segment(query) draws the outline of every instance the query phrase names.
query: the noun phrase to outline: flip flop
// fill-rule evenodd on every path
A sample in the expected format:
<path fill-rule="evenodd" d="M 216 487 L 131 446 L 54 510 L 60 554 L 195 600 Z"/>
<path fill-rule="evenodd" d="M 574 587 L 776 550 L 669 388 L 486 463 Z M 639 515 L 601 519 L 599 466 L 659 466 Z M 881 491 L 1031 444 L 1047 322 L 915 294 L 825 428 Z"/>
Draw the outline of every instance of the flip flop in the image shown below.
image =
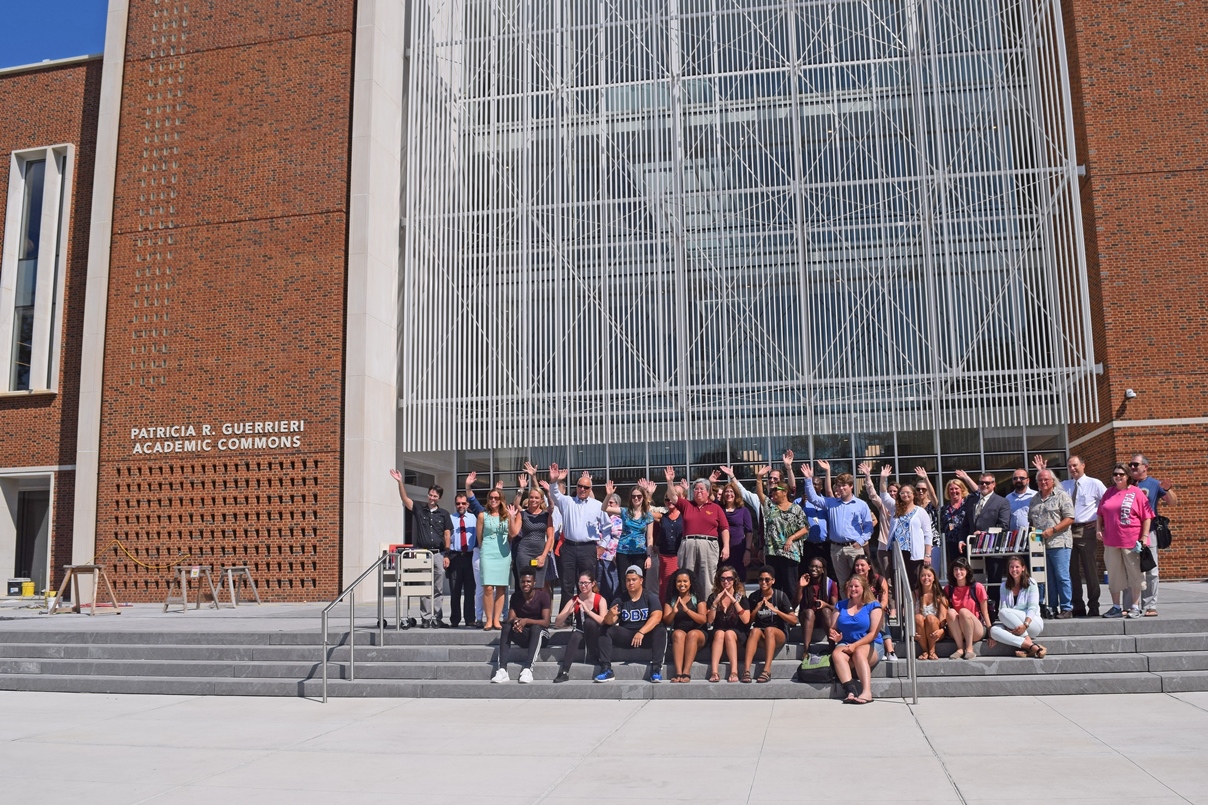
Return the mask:
<path fill-rule="evenodd" d="M 857 697 L 852 700 L 853 704 L 861 705 L 870 703 L 874 700 L 870 699 L 865 699 Z"/>
<path fill-rule="evenodd" d="M 709 675 L 708 680 L 711 683 L 716 683 L 720 682 L 720 675 L 716 672 L 714 672 Z"/>

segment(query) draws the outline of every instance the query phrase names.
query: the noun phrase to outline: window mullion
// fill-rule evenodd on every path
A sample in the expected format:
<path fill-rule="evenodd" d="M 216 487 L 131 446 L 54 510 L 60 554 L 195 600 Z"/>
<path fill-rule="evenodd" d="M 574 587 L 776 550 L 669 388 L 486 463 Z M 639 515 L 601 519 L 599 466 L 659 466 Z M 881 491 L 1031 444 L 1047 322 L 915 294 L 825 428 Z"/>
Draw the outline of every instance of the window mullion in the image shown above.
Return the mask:
<path fill-rule="evenodd" d="M 31 356 L 29 390 L 46 390 L 51 338 L 53 300 L 55 291 L 55 263 L 57 256 L 58 229 L 62 186 L 62 167 L 54 152 L 47 150 L 42 209 L 41 236 L 43 246 L 39 251 L 36 267 L 36 284 L 34 300 L 33 344 Z"/>

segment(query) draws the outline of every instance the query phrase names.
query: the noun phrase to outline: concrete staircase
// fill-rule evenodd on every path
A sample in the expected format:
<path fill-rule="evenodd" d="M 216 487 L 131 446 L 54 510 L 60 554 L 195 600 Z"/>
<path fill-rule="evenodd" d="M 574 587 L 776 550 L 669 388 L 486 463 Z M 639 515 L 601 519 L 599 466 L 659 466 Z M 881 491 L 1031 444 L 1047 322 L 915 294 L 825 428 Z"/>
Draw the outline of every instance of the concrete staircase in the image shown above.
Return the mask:
<path fill-rule="evenodd" d="M 317 697 L 320 693 L 319 630 L 291 631 L 222 630 L 216 621 L 212 630 L 123 629 L 115 623 L 105 631 L 0 628 L 0 690 Z M 619 650 L 615 682 L 593 684 L 589 665 L 575 663 L 570 683 L 551 685 L 567 634 L 555 632 L 534 669 L 536 684 L 489 684 L 497 657 L 497 635 L 474 630 L 387 630 L 383 646 L 377 644 L 377 631 L 367 625 L 356 634 L 356 681 L 348 681 L 347 632 L 333 634 L 334 647 L 328 664 L 330 696 L 489 698 L 824 698 L 838 694 L 831 684 L 803 684 L 792 681 L 802 649 L 791 642 L 773 664 L 773 681 L 765 684 L 707 683 L 707 654 L 699 655 L 691 684 L 648 683 L 648 653 Z M 1020 659 L 1001 646 L 973 660 L 944 659 L 918 663 L 920 697 L 1208 691 L 1208 618 L 1174 619 L 1162 618 L 1130 621 L 1091 619 L 1049 622 L 1040 641 L 1050 652 L 1045 660 Z M 910 696 L 903 646 L 899 641 L 902 662 L 880 664 L 875 671 L 874 693 L 878 698 Z M 513 648 L 511 671 L 515 680 L 522 654 Z M 950 642 L 939 647 L 945 658 L 955 648 Z M 822 642 L 813 651 L 826 651 Z"/>

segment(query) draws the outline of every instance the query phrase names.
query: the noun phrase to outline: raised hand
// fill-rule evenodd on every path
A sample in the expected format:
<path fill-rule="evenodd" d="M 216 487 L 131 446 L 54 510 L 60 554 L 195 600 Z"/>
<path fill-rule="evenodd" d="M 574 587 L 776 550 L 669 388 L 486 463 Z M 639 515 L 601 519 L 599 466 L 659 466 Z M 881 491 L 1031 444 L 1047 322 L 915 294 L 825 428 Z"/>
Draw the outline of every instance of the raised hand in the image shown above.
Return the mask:
<path fill-rule="evenodd" d="M 928 472 L 923 466 L 917 466 L 914 468 L 916 476 L 924 479 L 928 478 Z"/>
<path fill-rule="evenodd" d="M 888 478 L 893 471 L 892 465 L 886 464 L 882 466 L 880 471 L 880 475 L 882 479 Z"/>
<path fill-rule="evenodd" d="M 537 469 L 530 461 L 526 460 L 524 463 L 523 468 L 526 474 L 530 475 L 535 477 L 538 473 Z"/>
<path fill-rule="evenodd" d="M 528 488 L 529 479 L 526 474 L 522 474 L 518 476 L 518 487 L 520 490 L 524 490 Z"/>
<path fill-rule="evenodd" d="M 859 464 L 857 468 L 860 475 L 865 477 L 869 477 L 873 466 L 871 461 L 864 461 Z"/>
<path fill-rule="evenodd" d="M 785 467 L 791 471 L 792 463 L 794 459 L 794 453 L 790 448 L 784 451 L 782 457 L 782 461 Z"/>
<path fill-rule="evenodd" d="M 668 484 L 673 484 L 675 480 L 676 473 L 674 467 L 670 466 L 667 466 L 664 471 L 664 476 Z"/>
<path fill-rule="evenodd" d="M 396 469 L 391 469 L 389 472 L 391 477 L 396 481 L 401 482 L 402 480 L 402 474 Z"/>
<path fill-rule="evenodd" d="M 568 471 L 564 469 L 560 469 L 557 463 L 551 463 L 549 470 L 549 479 L 551 483 L 556 483 L 566 478 Z"/>
<path fill-rule="evenodd" d="M 501 478 L 495 481 L 494 488 L 497 490 L 502 491 L 504 487 L 504 483 Z"/>
<path fill-rule="evenodd" d="M 757 478 L 762 478 L 770 473 L 771 469 L 770 465 L 760 465 L 755 468 L 754 472 Z"/>
<path fill-rule="evenodd" d="M 823 460 L 816 460 L 816 462 L 821 469 L 826 473 L 830 473 L 831 469 L 831 465 L 829 461 Z"/>
<path fill-rule="evenodd" d="M 813 470 L 809 463 L 808 462 L 801 464 L 800 469 L 803 479 L 811 481 L 814 475 Z"/>
<path fill-rule="evenodd" d="M 513 504 L 507 504 L 506 508 L 508 513 L 511 518 L 517 518 L 520 514 L 520 509 Z"/>
<path fill-rule="evenodd" d="M 472 471 L 467 475 L 466 480 L 466 487 L 467 489 L 473 486 L 477 479 L 477 471 Z"/>
<path fill-rule="evenodd" d="M 1037 454 L 1033 458 L 1032 462 L 1037 471 L 1043 470 L 1047 469 L 1047 462 L 1041 455 Z"/>
<path fill-rule="evenodd" d="M 592 483 L 593 478 L 590 472 L 584 469 L 579 476 L 579 482 Z"/>
<path fill-rule="evenodd" d="M 723 465 L 718 469 L 729 478 L 734 478 L 735 474 L 732 466 Z"/>
<path fill-rule="evenodd" d="M 610 496 L 615 493 L 615 485 L 611 479 L 607 479 L 604 486 L 606 495 Z"/>
<path fill-rule="evenodd" d="M 550 493 L 551 486 L 549 482 L 541 479 L 538 483 L 541 488 L 548 494 Z"/>
<path fill-rule="evenodd" d="M 648 496 L 653 494 L 657 486 L 651 481 L 646 478 L 642 478 L 638 482 L 637 486 L 645 492 Z"/>
<path fill-rule="evenodd" d="M 972 479 L 965 470 L 961 469 L 957 469 L 954 473 L 955 477 L 961 480 L 972 484 Z"/>
<path fill-rule="evenodd" d="M 720 480 L 721 474 L 719 470 L 715 470 L 710 473 L 709 479 L 712 484 L 716 484 Z"/>

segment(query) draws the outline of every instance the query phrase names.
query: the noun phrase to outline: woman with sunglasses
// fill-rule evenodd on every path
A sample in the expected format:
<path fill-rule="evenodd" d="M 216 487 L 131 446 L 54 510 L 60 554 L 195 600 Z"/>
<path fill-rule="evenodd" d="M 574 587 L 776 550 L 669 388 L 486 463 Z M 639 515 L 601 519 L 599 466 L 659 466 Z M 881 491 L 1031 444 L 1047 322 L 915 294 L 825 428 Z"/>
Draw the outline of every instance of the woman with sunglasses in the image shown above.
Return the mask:
<path fill-rule="evenodd" d="M 594 574 L 584 570 L 577 579 L 577 592 L 558 614 L 553 625 L 559 629 L 569 624 L 572 628 L 558 673 L 553 681 L 557 683 L 568 681 L 570 667 L 577 656 L 581 645 L 586 642 L 586 663 L 591 664 L 598 660 L 601 625 L 607 613 L 607 603 L 596 589 Z"/>
<path fill-rule="evenodd" d="M 761 504 L 764 529 L 764 543 L 768 563 L 773 569 L 773 579 L 779 579 L 776 587 L 788 598 L 796 595 L 796 582 L 800 574 L 801 548 L 803 538 L 808 535 L 810 527 L 808 519 L 801 507 L 789 500 L 786 486 L 781 483 L 771 485 L 770 497 L 764 495 L 764 478 L 772 468 L 766 465 L 755 469 L 756 479 L 756 492 Z"/>
<path fill-rule="evenodd" d="M 709 682 L 719 682 L 719 666 L 723 651 L 726 655 L 730 670 L 728 682 L 738 682 L 738 645 L 745 637 L 747 626 L 750 621 L 750 612 L 745 608 L 743 588 L 739 584 L 736 568 L 727 564 L 720 567 L 712 593 L 707 602 L 707 620 L 713 631 Z"/>
<path fill-rule="evenodd" d="M 480 570 L 483 587 L 484 630 L 498 630 L 502 628 L 503 610 L 512 562 L 512 556 L 509 538 L 509 513 L 500 488 L 493 488 L 488 495 L 485 509 L 477 515 L 477 531 L 480 541 Z"/>
<path fill-rule="evenodd" d="M 935 489 L 932 485 L 927 470 L 921 466 L 915 466 L 916 478 L 914 485 L 916 505 L 927 513 L 929 520 L 931 549 L 927 551 L 928 558 L 933 566 L 939 565 L 938 558 L 938 551 L 930 550 L 938 547 L 940 543 L 940 517 L 939 500 Z"/>
<path fill-rule="evenodd" d="M 649 572 L 653 566 L 654 518 L 652 511 L 650 491 L 647 487 L 648 481 L 642 478 L 630 493 L 627 506 L 620 514 L 622 528 L 615 561 L 617 567 L 626 568 L 635 565 Z"/>
<path fill-rule="evenodd" d="M 1102 497 L 1098 511 L 1098 528 L 1102 535 L 1112 606 L 1102 617 L 1109 618 L 1122 618 L 1121 597 L 1125 590 L 1130 591 L 1132 605 L 1128 613 L 1129 618 L 1142 618 L 1141 602 L 1145 576 L 1141 568 L 1141 551 L 1149 546 L 1151 525 L 1155 515 L 1145 490 L 1135 484 L 1123 464 L 1118 464 L 1113 468 L 1112 479 L 1113 485 Z"/>
<path fill-rule="evenodd" d="M 747 598 L 746 606 L 750 613 L 750 631 L 747 641 L 743 666 L 740 675 L 740 680 L 746 684 L 752 681 L 750 670 L 756 654 L 762 645 L 764 652 L 763 669 L 756 681 L 760 683 L 771 682 L 774 657 L 787 639 L 789 627 L 797 625 L 798 618 L 790 599 L 782 590 L 774 588 L 776 580 L 776 569 L 766 564 L 759 570 L 758 589 Z"/>
<path fill-rule="evenodd" d="M 693 588 L 694 583 L 692 574 L 685 569 L 676 571 L 671 580 L 671 588 L 666 593 L 667 602 L 663 609 L 663 623 L 671 625 L 670 641 L 675 672 L 670 681 L 674 683 L 690 682 L 692 666 L 698 653 L 705 643 L 705 634 L 703 630 L 707 620 L 707 603 L 698 598 Z"/>
<path fill-rule="evenodd" d="M 510 534 L 513 540 L 513 554 L 515 561 L 514 577 L 518 585 L 519 570 L 531 566 L 535 571 L 535 587 L 543 590 L 546 585 L 545 568 L 554 545 L 554 527 L 552 517 L 546 506 L 545 492 L 540 486 L 529 488 L 525 495 L 523 508 L 508 507 L 510 518 Z M 525 486 L 527 478 L 519 482 Z"/>

